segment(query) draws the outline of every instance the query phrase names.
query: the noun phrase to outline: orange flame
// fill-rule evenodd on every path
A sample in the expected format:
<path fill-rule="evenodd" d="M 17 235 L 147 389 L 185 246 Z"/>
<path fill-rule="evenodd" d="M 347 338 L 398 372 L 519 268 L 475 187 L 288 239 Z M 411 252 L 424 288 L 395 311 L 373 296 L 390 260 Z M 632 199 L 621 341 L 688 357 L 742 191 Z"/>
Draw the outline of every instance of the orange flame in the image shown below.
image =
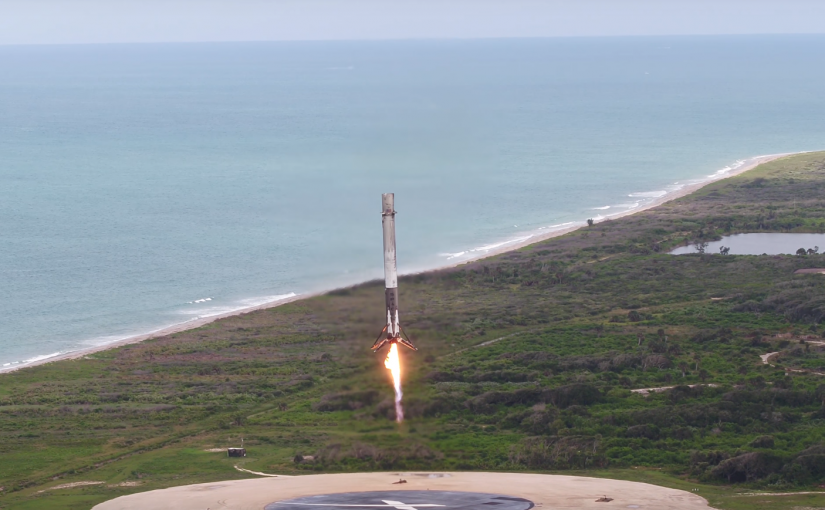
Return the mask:
<path fill-rule="evenodd" d="M 403 395 L 401 385 L 401 371 L 400 360 L 396 343 L 392 343 L 384 363 L 386 368 L 391 371 L 395 393 L 396 420 L 399 423 L 403 421 L 403 410 L 401 402 Z"/>

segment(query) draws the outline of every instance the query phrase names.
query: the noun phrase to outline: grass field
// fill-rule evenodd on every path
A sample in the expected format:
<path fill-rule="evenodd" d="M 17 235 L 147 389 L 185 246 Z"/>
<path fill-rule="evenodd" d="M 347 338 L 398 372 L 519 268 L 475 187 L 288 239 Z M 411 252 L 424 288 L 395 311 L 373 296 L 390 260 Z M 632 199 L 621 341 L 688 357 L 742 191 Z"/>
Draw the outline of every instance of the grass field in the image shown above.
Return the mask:
<path fill-rule="evenodd" d="M 796 268 L 825 267 L 825 255 L 789 256 L 667 255 L 668 249 L 739 232 L 825 232 L 825 152 L 780 159 L 649 211 L 594 226 L 512 252 L 450 269 L 403 277 L 400 284 L 402 317 L 420 352 L 403 352 L 406 422 L 396 426 L 387 370 L 369 348 L 383 322 L 383 283 L 372 282 L 275 308 L 225 319 L 198 329 L 90 355 L 0 375 L 0 508 L 83 509 L 119 495 L 182 484 L 252 476 L 234 468 L 285 474 L 372 470 L 495 470 L 572 473 L 644 481 L 698 492 L 718 508 L 825 508 L 823 495 L 747 496 L 748 492 L 818 491 L 825 480 L 825 356 L 825 275 L 793 275 Z M 250 455 L 241 460 L 205 450 L 242 444 Z M 664 386 L 675 388 L 645 396 L 631 390 Z M 759 355 L 779 352 L 765 365 Z M 314 456 L 312 462 L 296 462 L 296 456 Z M 76 482 L 101 482 L 61 488 Z"/>

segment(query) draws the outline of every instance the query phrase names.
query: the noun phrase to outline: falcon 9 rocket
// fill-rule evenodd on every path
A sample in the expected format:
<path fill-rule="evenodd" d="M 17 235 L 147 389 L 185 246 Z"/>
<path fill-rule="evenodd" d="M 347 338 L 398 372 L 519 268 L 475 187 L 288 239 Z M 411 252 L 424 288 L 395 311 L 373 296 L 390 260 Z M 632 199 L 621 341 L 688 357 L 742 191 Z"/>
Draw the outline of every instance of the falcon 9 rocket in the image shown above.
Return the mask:
<path fill-rule="evenodd" d="M 381 332 L 372 347 L 372 351 L 377 351 L 386 345 L 397 343 L 414 350 L 418 350 L 407 337 L 403 332 L 400 325 L 398 307 L 398 282 L 396 258 L 396 247 L 394 197 L 393 193 L 382 194 L 382 213 L 383 235 L 385 287 L 385 296 L 387 324 Z"/>

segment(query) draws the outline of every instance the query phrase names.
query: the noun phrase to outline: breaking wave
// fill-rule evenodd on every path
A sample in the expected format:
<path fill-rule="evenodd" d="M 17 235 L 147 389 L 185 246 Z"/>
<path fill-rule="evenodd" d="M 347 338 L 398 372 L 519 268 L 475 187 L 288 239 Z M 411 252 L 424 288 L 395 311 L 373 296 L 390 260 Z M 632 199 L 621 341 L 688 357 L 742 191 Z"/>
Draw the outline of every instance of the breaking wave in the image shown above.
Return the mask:
<path fill-rule="evenodd" d="M 24 360 L 8 362 L 1 365 L 0 370 L 1 371 L 5 369 L 13 368 L 23 366 L 52 358 L 66 353 L 62 351 L 58 351 L 50 354 L 40 355 L 29 358 Z"/>
<path fill-rule="evenodd" d="M 659 198 L 669 193 L 665 190 L 657 190 L 655 191 L 641 192 L 637 192 L 631 193 L 627 196 L 634 198 Z"/>
<path fill-rule="evenodd" d="M 258 297 L 242 299 L 235 302 L 221 306 L 212 306 L 204 308 L 190 309 L 179 310 L 178 315 L 195 316 L 193 320 L 238 312 L 243 310 L 257 307 L 268 304 L 272 304 L 298 296 L 294 291 L 286 294 L 262 296 Z M 194 303 L 202 302 L 212 300 L 211 299 L 195 301 Z"/>

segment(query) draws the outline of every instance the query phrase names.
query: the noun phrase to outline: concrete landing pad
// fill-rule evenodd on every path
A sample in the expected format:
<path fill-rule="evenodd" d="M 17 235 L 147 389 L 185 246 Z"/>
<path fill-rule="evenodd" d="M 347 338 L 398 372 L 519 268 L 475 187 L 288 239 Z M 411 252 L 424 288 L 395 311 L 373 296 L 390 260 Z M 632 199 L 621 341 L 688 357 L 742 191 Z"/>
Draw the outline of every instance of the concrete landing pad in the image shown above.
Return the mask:
<path fill-rule="evenodd" d="M 250 479 L 184 486 L 124 496 L 95 506 L 93 510 L 356 510 L 460 510 L 480 509 L 484 510 L 629 509 L 652 510 L 708 510 L 707 501 L 692 493 L 636 482 L 556 475 L 470 472 L 436 473 L 395 473 L 332 474 Z M 596 500 L 605 497 L 612 499 L 607 502 Z"/>

